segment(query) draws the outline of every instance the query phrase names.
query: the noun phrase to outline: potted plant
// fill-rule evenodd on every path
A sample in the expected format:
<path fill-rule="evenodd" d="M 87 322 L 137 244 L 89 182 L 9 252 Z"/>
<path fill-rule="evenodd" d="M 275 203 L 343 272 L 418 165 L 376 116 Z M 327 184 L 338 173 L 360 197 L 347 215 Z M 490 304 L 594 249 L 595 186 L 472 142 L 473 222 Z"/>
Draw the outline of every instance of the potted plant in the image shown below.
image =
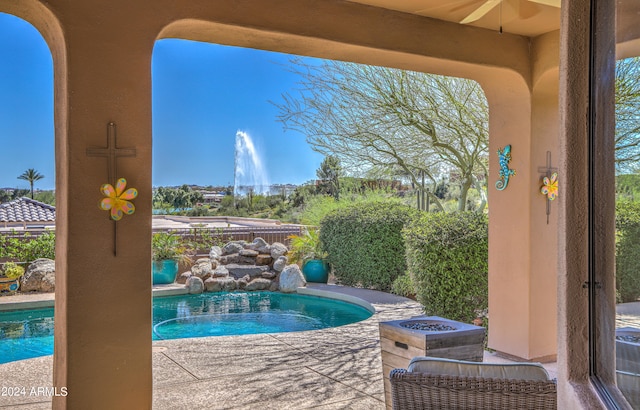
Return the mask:
<path fill-rule="evenodd" d="M 303 274 L 308 282 L 323 283 L 327 283 L 329 272 L 329 265 L 326 260 L 327 254 L 322 248 L 317 229 L 308 229 L 301 235 L 293 235 L 289 237 L 290 241 L 290 249 L 289 254 L 293 263 L 297 263 L 302 269 Z"/>
<path fill-rule="evenodd" d="M 190 261 L 186 253 L 187 249 L 184 245 L 181 238 L 174 233 L 170 232 L 159 232 L 152 235 L 152 270 L 153 284 L 170 284 L 174 282 L 178 273 L 179 263 L 185 263 Z"/>
<path fill-rule="evenodd" d="M 14 292 L 18 290 L 19 286 L 19 279 L 25 272 L 24 268 L 20 266 L 13 262 L 5 262 L 3 269 L 3 277 L 0 277 L 0 291 L 7 291 Z"/>

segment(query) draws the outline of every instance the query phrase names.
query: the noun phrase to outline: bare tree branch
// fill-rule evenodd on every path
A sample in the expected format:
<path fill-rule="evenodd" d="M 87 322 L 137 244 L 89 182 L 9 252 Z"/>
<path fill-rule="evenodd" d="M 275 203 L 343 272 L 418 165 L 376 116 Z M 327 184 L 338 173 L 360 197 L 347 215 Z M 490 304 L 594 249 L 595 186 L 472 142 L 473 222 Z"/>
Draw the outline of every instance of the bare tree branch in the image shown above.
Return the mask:
<path fill-rule="evenodd" d="M 444 174 L 456 174 L 461 193 L 457 209 L 465 209 L 468 190 L 472 187 L 483 187 L 485 178 L 479 181 L 478 176 L 487 174 L 488 126 L 488 106 L 480 86 L 473 81 L 379 67 L 332 61 L 314 65 L 295 60 L 293 70 L 301 79 L 296 90 L 284 95 L 281 103 L 276 104 L 280 111 L 279 119 L 286 129 L 292 129 L 303 133 L 314 150 L 326 155 L 334 155 L 339 158 L 344 169 L 353 173 L 382 172 L 400 174 L 410 180 L 415 187 L 420 185 L 419 176 L 424 174 L 434 186 Z M 432 195 L 433 202 L 442 209 L 439 199 Z"/>

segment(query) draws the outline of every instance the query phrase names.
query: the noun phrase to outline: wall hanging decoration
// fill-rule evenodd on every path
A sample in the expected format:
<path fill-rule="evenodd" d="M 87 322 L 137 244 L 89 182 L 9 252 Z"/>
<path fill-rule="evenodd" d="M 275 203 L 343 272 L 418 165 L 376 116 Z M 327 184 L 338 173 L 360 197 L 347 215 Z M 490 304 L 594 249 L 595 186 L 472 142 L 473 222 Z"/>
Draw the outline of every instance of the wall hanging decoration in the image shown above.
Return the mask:
<path fill-rule="evenodd" d="M 558 175 L 557 173 L 553 173 L 550 177 L 543 177 L 543 185 L 541 189 L 541 193 L 547 196 L 548 200 L 550 201 L 554 200 L 557 196 L 558 188 L 558 183 L 557 179 Z"/>
<path fill-rule="evenodd" d="M 99 206 L 103 210 L 110 211 L 110 217 L 114 222 L 114 256 L 117 256 L 117 222 L 125 215 L 132 215 L 135 211 L 135 206 L 129 201 L 136 198 L 138 194 L 137 188 L 130 188 L 125 190 L 127 182 L 125 178 L 121 178 L 117 181 L 115 189 L 111 184 L 103 184 L 99 190 L 106 196 L 100 201 Z"/>
<path fill-rule="evenodd" d="M 541 194 L 545 195 L 547 200 L 546 206 L 547 224 L 549 224 L 550 206 L 551 201 L 555 200 L 558 194 L 558 177 L 557 168 L 553 168 L 551 165 L 551 152 L 547 150 L 547 163 L 546 167 L 542 167 L 538 169 L 539 172 L 544 173 L 545 176 L 542 179 L 543 185 L 540 190 Z"/>
<path fill-rule="evenodd" d="M 134 188 L 125 189 L 127 183 L 125 178 L 119 178 L 116 182 L 115 177 L 117 174 L 117 159 L 120 157 L 136 157 L 136 148 L 118 148 L 116 141 L 116 124 L 110 121 L 107 125 L 107 147 L 101 148 L 94 147 L 86 149 L 86 155 L 92 157 L 103 157 L 107 159 L 107 166 L 108 182 L 102 185 L 100 190 L 105 197 L 100 201 L 99 205 L 100 209 L 110 211 L 110 219 L 113 220 L 114 228 L 113 244 L 114 256 L 117 256 L 117 222 L 125 215 L 132 215 L 135 211 L 135 206 L 130 201 L 137 197 L 138 191 Z"/>
<path fill-rule="evenodd" d="M 103 184 L 99 190 L 106 196 L 101 201 L 99 205 L 102 210 L 110 210 L 110 216 L 114 221 L 118 221 L 125 215 L 132 215 L 135 211 L 135 206 L 129 201 L 135 199 L 139 192 L 134 188 L 125 189 L 127 183 L 125 178 L 121 178 L 117 181 L 115 189 L 111 184 Z"/>
<path fill-rule="evenodd" d="M 498 156 L 500 169 L 499 172 L 500 179 L 495 184 L 497 190 L 503 190 L 507 187 L 510 177 L 516 174 L 515 170 L 509 168 L 508 166 L 511 160 L 511 145 L 506 145 L 503 150 L 499 148 L 497 152 Z"/>

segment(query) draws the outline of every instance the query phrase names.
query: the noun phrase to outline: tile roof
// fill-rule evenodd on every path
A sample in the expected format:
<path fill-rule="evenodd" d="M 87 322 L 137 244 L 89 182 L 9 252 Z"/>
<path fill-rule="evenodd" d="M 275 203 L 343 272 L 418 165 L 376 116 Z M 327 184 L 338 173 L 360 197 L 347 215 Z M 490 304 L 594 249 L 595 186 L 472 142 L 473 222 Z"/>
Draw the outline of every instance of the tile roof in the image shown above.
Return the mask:
<path fill-rule="evenodd" d="M 0 222 L 32 222 L 55 221 L 55 207 L 29 198 L 24 197 L 0 205 Z"/>

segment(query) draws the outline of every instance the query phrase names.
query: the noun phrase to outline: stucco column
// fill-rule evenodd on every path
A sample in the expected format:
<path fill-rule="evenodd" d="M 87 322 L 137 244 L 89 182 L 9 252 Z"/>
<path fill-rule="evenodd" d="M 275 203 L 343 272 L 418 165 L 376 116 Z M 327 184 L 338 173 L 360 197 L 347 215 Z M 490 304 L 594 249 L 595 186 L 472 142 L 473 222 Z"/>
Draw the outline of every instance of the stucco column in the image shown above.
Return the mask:
<path fill-rule="evenodd" d="M 540 192 L 543 177 L 549 174 L 559 173 L 559 195 L 564 182 L 559 171 L 559 152 L 558 71 L 550 73 L 534 87 L 532 102 L 532 133 L 530 165 L 531 206 L 530 223 L 531 234 L 530 284 L 529 338 L 528 359 L 545 362 L 555 360 L 557 356 L 557 266 L 558 251 L 557 244 L 559 208 L 557 200 L 549 201 L 547 197 Z"/>
<path fill-rule="evenodd" d="M 543 61 L 557 62 L 558 45 L 556 33 L 532 48 L 533 74 L 536 79 L 531 91 L 525 85 L 502 80 L 499 85 L 485 86 L 490 108 L 490 174 L 488 183 L 489 209 L 489 347 L 504 355 L 527 360 L 544 361 L 555 360 L 557 347 L 557 293 L 556 289 L 557 235 L 557 204 L 551 202 L 548 225 L 547 220 L 547 201 L 540 191 L 542 178 L 546 171 L 548 151 L 552 172 L 558 169 L 558 104 L 557 69 L 539 72 L 536 68 Z M 512 160 L 508 167 L 516 171 L 516 175 L 511 177 L 507 188 L 501 191 L 495 186 L 500 168 L 497 151 L 511 144 Z"/>
<path fill-rule="evenodd" d="M 56 136 L 57 162 L 57 265 L 55 317 L 54 385 L 59 388 L 66 387 L 69 395 L 54 397 L 53 408 L 96 409 L 150 409 L 152 393 L 150 240 L 151 220 L 151 58 L 154 38 L 145 37 L 138 29 L 140 13 L 126 12 L 125 5 L 67 2 L 60 5 L 55 11 L 59 16 L 66 40 L 67 78 L 56 78 L 56 101 L 66 99 L 69 108 L 62 112 L 57 106 L 57 121 L 65 121 L 67 132 Z M 107 158 L 87 155 L 87 148 L 103 148 L 107 146 L 107 124 L 112 121 L 117 124 L 117 148 L 136 148 L 136 157 L 117 158 L 117 173 L 113 176 L 126 178 L 128 187 L 138 188 L 139 196 L 135 199 L 136 213 L 117 222 L 117 255 L 114 255 L 114 221 L 109 219 L 109 213 L 97 208 L 102 196 L 99 187 L 108 181 Z"/>

